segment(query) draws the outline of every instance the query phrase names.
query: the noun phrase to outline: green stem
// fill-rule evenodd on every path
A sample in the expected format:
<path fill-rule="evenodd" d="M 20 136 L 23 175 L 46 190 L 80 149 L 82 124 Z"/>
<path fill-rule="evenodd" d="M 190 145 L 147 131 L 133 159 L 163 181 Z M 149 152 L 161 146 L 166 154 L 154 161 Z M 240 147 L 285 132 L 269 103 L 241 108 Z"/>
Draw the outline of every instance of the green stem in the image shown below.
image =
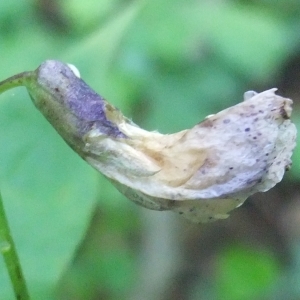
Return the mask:
<path fill-rule="evenodd" d="M 21 300 L 28 300 L 29 296 L 27 288 L 21 267 L 16 250 L 12 237 L 10 233 L 9 227 L 5 213 L 1 195 L 0 196 L 0 250 L 4 258 L 5 263 L 12 283 L 16 299 Z"/>
<path fill-rule="evenodd" d="M 0 82 L 0 94 L 12 88 L 20 86 L 26 86 L 26 82 L 31 79 L 34 75 L 34 72 L 23 72 L 6 79 Z"/>
<path fill-rule="evenodd" d="M 26 284 L 21 267 L 15 246 L 12 238 L 10 232 L 5 212 L 1 195 L 0 196 L 0 252 L 2 253 L 9 275 L 13 288 L 16 299 L 21 300 L 28 300 L 29 296 Z M 26 86 L 30 81 L 34 75 L 34 72 L 23 72 L 0 82 L 0 94 L 12 88 L 20 86 Z"/>

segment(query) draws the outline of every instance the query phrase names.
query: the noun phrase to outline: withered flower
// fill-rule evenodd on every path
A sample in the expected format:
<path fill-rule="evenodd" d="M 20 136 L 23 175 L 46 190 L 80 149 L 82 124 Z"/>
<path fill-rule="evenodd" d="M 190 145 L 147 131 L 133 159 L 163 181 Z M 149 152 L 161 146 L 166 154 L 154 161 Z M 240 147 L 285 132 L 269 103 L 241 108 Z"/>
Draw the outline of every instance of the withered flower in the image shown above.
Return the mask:
<path fill-rule="evenodd" d="M 244 101 L 207 118 L 190 129 L 167 135 L 144 130 L 122 115 L 122 113 L 91 89 L 78 75 L 74 67 L 51 59 L 41 64 L 36 71 L 23 73 L 12 77 L 0 83 L 0 91 L 18 85 L 25 85 L 35 105 L 70 146 L 85 160 L 109 179 L 121 193 L 136 203 L 153 210 L 169 210 L 177 212 L 195 222 L 203 222 L 226 218 L 231 210 L 241 205 L 247 197 L 257 192 L 267 191 L 282 179 L 284 172 L 291 166 L 291 155 L 296 143 L 296 126 L 290 121 L 292 100 L 275 95 L 276 88 L 260 93 L 249 91 L 244 94 Z"/>

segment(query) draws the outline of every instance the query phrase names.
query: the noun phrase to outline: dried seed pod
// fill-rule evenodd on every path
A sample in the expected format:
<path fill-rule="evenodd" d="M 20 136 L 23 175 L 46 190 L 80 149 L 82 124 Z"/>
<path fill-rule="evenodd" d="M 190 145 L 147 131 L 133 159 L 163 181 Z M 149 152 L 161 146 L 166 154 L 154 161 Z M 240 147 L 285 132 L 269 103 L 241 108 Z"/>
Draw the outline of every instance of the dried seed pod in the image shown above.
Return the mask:
<path fill-rule="evenodd" d="M 291 164 L 291 157 L 296 141 L 296 127 L 290 120 L 292 100 L 275 95 L 276 88 L 260 93 L 250 91 L 245 93 L 243 102 L 208 117 L 191 129 L 168 135 L 144 130 L 122 115 L 120 111 L 107 102 L 79 78 L 74 68 L 58 61 L 45 61 L 35 72 L 27 72 L 25 76 L 14 77 L 3 82 L 8 85 L 13 80 L 24 77 L 23 81 L 19 79 L 19 84 L 25 85 L 34 103 L 63 138 L 77 153 L 91 165 L 110 179 L 120 192 L 136 203 L 153 210 L 169 210 L 177 212 L 197 223 L 226 218 L 231 210 L 241 205 L 247 197 L 257 192 L 267 191 L 282 179 L 285 171 Z"/>

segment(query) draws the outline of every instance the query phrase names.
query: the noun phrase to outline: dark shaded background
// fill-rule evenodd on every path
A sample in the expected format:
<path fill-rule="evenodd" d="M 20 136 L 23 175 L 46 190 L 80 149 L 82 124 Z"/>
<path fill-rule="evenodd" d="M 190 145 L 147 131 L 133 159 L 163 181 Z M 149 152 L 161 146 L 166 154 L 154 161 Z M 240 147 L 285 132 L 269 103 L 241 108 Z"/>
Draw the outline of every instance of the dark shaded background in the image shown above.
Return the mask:
<path fill-rule="evenodd" d="M 259 299 L 300 299 L 300 188 L 300 153 L 297 147 L 293 157 L 293 167 L 281 183 L 268 192 L 254 195 L 241 207 L 234 211 L 228 219 L 205 225 L 194 225 L 172 213 L 148 211 L 131 203 L 116 191 L 110 184 L 75 155 L 34 108 L 24 89 L 17 89 L 1 95 L 0 120 L 0 185 L 9 219 L 33 299 L 128 299 L 132 300 Z M 56 1 L 45 0 L 27 1 L 0 1 L 0 74 L 3 79 L 16 73 L 36 68 L 44 59 L 56 59 L 75 64 L 86 82 L 140 125 L 150 130 L 158 130 L 165 133 L 178 131 L 192 126 L 206 116 L 241 101 L 243 93 L 248 90 L 261 91 L 278 86 L 278 94 L 294 99 L 293 122 L 300 124 L 299 102 L 300 98 L 300 2 L 296 0 L 224 1 L 171 0 L 133 1 L 126 0 Z M 13 299 L 4 266 L 0 264 L 0 299 Z"/>

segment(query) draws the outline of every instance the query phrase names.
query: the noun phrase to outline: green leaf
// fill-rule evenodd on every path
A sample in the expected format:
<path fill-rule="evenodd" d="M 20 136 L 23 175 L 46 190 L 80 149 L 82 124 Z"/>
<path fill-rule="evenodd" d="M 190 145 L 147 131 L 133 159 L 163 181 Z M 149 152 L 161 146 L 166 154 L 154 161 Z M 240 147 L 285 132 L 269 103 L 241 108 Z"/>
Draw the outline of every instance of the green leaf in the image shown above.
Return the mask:
<path fill-rule="evenodd" d="M 96 196 L 98 175 L 78 157 L 73 153 L 44 119 L 34 108 L 25 93 L 17 92 L 15 97 L 9 96 L 2 100 L 0 112 L 0 136 L 2 141 L 0 149 L 0 174 L 2 191 L 8 218 L 20 257 L 31 294 L 36 297 L 52 289 L 60 274 L 66 266 L 76 246 L 83 235 L 87 225 Z M 6 286 L 0 289 L 1 298 L 8 299 L 7 292 L 11 288 Z M 1 282 L 6 269 L 1 266 Z"/>
<path fill-rule="evenodd" d="M 106 91 L 107 73 L 114 60 L 116 55 L 122 44 L 122 41 L 126 32 L 134 19 L 142 4 L 136 3 L 131 4 L 107 24 L 100 27 L 74 47 L 68 49 L 65 54 L 66 60 L 76 65 L 83 75 L 85 74 L 84 78 L 92 87 L 100 89 L 102 91 Z M 97 73 L 97 77 L 93 76 Z"/>
<path fill-rule="evenodd" d="M 199 25 L 199 36 L 201 43 L 210 47 L 210 51 L 221 61 L 228 70 L 234 71 L 253 80 L 267 80 L 271 75 L 275 76 L 278 66 L 283 63 L 287 55 L 291 52 L 296 42 L 292 43 L 292 39 L 293 33 L 283 21 L 277 17 L 277 14 L 272 15 L 267 11 L 255 6 L 246 6 L 225 2 L 217 6 L 213 5 L 199 4 L 191 10 L 187 8 L 182 11 L 190 15 L 188 22 Z"/>
<path fill-rule="evenodd" d="M 279 277 L 279 264 L 271 253 L 266 250 L 258 250 L 239 245 L 233 245 L 221 253 L 219 255 L 216 259 L 217 268 L 216 275 L 215 287 L 217 295 L 216 299 L 229 299 L 233 300 L 246 299 L 257 299 L 271 288 Z"/>
<path fill-rule="evenodd" d="M 28 285 L 30 293 L 34 299 L 51 299 L 53 295 L 55 284 L 66 267 L 78 243 L 82 238 L 91 215 L 98 192 L 101 192 L 101 184 L 110 184 L 106 181 L 99 180 L 99 175 L 70 149 L 61 138 L 33 106 L 27 93 L 18 89 L 1 95 L 0 110 L 0 172 L 1 188 L 9 221 Z M 73 49 L 72 53 L 78 57 L 84 57 L 90 51 L 100 52 L 105 55 L 93 70 L 93 74 L 105 77 L 107 66 L 111 61 L 114 50 L 119 44 L 119 40 L 134 14 L 136 7 L 130 6 L 130 10 L 125 10 L 119 17 L 77 49 Z M 9 299 L 12 293 L 2 261 L 0 267 L 0 279 L 1 285 L 0 298 Z M 91 62 L 90 57 L 81 61 L 87 69 Z"/>

